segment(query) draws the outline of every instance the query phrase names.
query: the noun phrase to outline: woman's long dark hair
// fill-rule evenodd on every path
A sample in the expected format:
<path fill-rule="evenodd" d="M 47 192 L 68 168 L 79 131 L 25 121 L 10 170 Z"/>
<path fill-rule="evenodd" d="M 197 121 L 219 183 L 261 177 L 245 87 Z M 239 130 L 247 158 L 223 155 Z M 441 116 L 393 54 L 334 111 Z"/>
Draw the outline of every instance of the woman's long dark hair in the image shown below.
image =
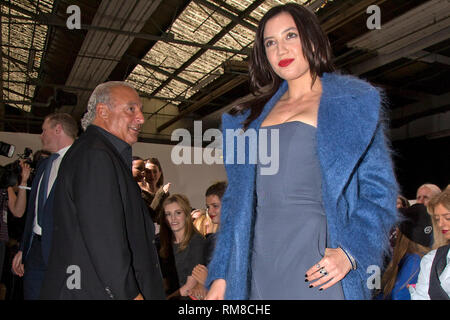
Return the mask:
<path fill-rule="evenodd" d="M 264 36 L 265 26 L 268 20 L 281 13 L 285 12 L 291 15 L 294 20 L 299 33 L 304 56 L 309 63 L 311 75 L 314 83 L 317 77 L 326 72 L 331 72 L 335 70 L 332 60 L 332 52 L 329 40 L 321 28 L 318 20 L 315 14 L 308 9 L 296 3 L 290 3 L 273 7 L 264 15 L 260 22 L 256 32 L 254 44 L 249 62 L 250 92 L 254 97 L 253 99 L 238 103 L 229 113 L 233 115 L 243 113 L 248 109 L 252 110 L 243 124 L 244 131 L 250 123 L 260 115 L 264 106 L 271 97 L 275 94 L 283 80 L 274 72 L 266 56 L 264 44 Z"/>

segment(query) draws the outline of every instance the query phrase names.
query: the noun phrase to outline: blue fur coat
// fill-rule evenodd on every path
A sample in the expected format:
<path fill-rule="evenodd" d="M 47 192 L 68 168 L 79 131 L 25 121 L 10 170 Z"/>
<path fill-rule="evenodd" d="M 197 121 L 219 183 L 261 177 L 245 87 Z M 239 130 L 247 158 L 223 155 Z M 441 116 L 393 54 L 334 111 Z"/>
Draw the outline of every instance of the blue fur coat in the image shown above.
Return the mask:
<path fill-rule="evenodd" d="M 334 248 L 341 247 L 353 256 L 357 263 L 357 269 L 350 271 L 342 281 L 343 290 L 346 299 L 371 299 L 371 292 L 366 282 L 374 277 L 371 265 L 382 267 L 382 257 L 388 245 L 388 233 L 396 218 L 397 183 L 394 174 L 388 146 L 385 140 L 380 93 L 368 83 L 354 77 L 332 73 L 323 75 L 321 79 L 323 91 L 318 112 L 317 141 L 318 155 L 322 176 L 322 198 L 327 218 L 329 247 Z M 245 164 L 225 164 L 228 180 L 228 187 L 222 201 L 221 224 L 212 261 L 209 265 L 208 286 L 214 279 L 226 279 L 226 299 L 247 299 L 249 295 L 250 250 L 254 226 L 256 166 L 250 162 L 247 153 Z M 237 143 L 234 150 L 228 150 L 225 131 L 229 129 L 235 130 L 241 128 L 249 112 L 235 116 L 224 114 L 222 118 L 224 157 L 230 152 L 236 153 Z M 288 88 L 284 81 L 276 93 L 265 106 L 260 116 L 250 124 L 249 128 L 257 130 L 272 108 Z"/>

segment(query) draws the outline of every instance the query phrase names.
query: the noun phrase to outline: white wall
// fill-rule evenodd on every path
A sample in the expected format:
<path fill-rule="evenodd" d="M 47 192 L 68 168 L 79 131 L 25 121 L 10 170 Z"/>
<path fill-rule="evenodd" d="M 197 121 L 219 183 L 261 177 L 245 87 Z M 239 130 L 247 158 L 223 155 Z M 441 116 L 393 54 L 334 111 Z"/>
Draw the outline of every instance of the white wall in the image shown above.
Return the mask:
<path fill-rule="evenodd" d="M 171 153 L 173 146 L 169 145 L 143 143 L 137 142 L 133 147 L 133 154 L 144 158 L 155 157 L 159 159 L 163 170 L 165 183 L 171 182 L 172 185 L 170 190 L 171 194 L 176 193 L 181 193 L 186 195 L 194 208 L 204 208 L 205 204 L 204 194 L 208 186 L 217 181 L 226 179 L 226 174 L 223 165 L 190 164 L 176 165 L 171 161 Z M 34 151 L 41 149 L 41 143 L 38 134 L 0 132 L 0 141 L 15 145 L 16 149 L 12 158 L 0 156 L 0 165 L 5 165 L 17 159 L 17 154 L 23 153 L 25 146 L 30 148 Z"/>

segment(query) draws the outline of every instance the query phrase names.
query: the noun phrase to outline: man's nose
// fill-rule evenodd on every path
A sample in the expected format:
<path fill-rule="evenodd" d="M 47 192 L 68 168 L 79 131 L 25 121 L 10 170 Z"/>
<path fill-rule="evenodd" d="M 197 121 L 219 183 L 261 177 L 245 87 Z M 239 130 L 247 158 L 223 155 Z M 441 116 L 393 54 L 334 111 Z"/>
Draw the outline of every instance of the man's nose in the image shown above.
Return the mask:
<path fill-rule="evenodd" d="M 141 124 L 142 124 L 146 121 L 145 120 L 142 110 L 139 109 L 137 112 L 136 117 L 136 121 Z"/>

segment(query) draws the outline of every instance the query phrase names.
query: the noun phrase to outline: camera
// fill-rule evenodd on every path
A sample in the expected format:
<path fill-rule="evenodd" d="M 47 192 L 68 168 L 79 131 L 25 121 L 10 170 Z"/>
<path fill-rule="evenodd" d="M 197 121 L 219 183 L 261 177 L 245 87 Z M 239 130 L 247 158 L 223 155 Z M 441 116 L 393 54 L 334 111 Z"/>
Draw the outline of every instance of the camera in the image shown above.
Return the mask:
<path fill-rule="evenodd" d="M 20 160 L 24 160 L 24 162 L 29 164 L 33 169 L 33 162 L 30 156 L 34 152 L 29 148 L 25 148 L 23 153 L 18 155 L 19 159 L 15 161 L 4 166 L 0 166 L 0 188 L 5 188 L 14 186 L 19 183 L 21 178 L 22 168 L 20 165 Z M 4 144 L 8 145 L 5 142 Z"/>
<path fill-rule="evenodd" d="M 13 156 L 15 150 L 15 146 L 4 142 L 0 141 L 0 155 L 6 156 L 10 158 Z"/>

